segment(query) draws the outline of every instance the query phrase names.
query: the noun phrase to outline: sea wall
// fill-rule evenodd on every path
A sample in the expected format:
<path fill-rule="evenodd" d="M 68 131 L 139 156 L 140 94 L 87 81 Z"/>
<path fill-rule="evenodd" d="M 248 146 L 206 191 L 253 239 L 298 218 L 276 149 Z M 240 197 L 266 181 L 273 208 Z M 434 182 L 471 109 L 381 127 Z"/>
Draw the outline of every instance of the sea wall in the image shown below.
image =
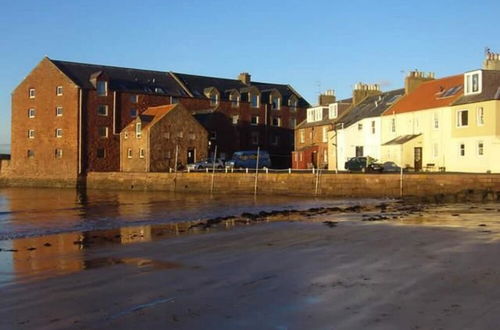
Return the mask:
<path fill-rule="evenodd" d="M 496 193 L 500 194 L 500 174 L 462 174 L 442 173 L 404 174 L 402 188 L 400 174 L 328 174 L 316 175 L 309 173 L 259 173 L 257 181 L 257 194 L 264 194 L 343 197 L 400 197 L 402 191 L 404 196 L 442 196 L 470 191 L 479 191 L 495 194 L 487 198 L 496 199 Z M 209 173 L 124 173 L 116 172 L 110 173 L 94 172 L 88 174 L 86 184 L 88 189 L 113 189 L 148 190 L 210 193 L 213 179 L 213 192 L 228 194 L 253 194 L 255 187 L 255 173 L 217 173 L 213 176 Z"/>

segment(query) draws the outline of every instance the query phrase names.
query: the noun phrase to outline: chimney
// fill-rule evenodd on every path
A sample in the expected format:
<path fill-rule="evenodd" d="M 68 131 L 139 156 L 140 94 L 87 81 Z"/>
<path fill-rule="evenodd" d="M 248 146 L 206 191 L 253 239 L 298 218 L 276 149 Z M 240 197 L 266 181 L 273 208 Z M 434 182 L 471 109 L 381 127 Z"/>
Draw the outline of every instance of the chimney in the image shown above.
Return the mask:
<path fill-rule="evenodd" d="M 251 81 L 251 75 L 249 73 L 245 72 L 239 74 L 238 79 L 239 80 L 246 85 L 249 85 Z"/>
<path fill-rule="evenodd" d="M 414 70 L 409 72 L 405 79 L 405 95 L 409 94 L 411 92 L 421 84 L 421 83 L 435 79 L 435 74 L 432 72 L 425 73 L 417 70 Z"/>
<path fill-rule="evenodd" d="M 357 105 L 358 104 L 365 98 L 369 96 L 382 94 L 381 93 L 379 84 L 365 84 L 360 82 L 360 83 L 355 84 L 353 92 L 353 102 L 352 100 L 353 105 Z"/>
<path fill-rule="evenodd" d="M 494 53 L 487 49 L 485 59 L 483 63 L 483 69 L 486 70 L 500 70 L 500 53 Z"/>
<path fill-rule="evenodd" d="M 328 90 L 323 93 L 322 92 L 319 96 L 318 102 L 320 106 L 327 106 L 330 104 L 335 102 L 336 100 L 336 98 L 334 90 Z"/>

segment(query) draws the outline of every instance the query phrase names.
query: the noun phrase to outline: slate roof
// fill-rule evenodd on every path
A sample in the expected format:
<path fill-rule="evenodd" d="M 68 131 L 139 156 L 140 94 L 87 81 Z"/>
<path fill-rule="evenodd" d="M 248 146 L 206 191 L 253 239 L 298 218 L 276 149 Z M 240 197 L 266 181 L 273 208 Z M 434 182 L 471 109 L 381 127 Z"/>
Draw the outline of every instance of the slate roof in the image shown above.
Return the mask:
<path fill-rule="evenodd" d="M 418 134 L 414 135 L 405 135 L 399 136 L 383 144 L 384 145 L 399 145 L 404 144 L 409 141 L 421 135 L 422 134 Z"/>
<path fill-rule="evenodd" d="M 454 101 L 463 95 L 463 74 L 433 80 L 422 83 L 411 92 L 403 97 L 395 104 L 384 112 L 383 115 L 388 115 L 429 109 L 452 105 Z"/>
<path fill-rule="evenodd" d="M 348 127 L 363 119 L 372 117 L 376 117 L 381 116 L 381 114 L 394 104 L 404 95 L 405 91 L 404 89 L 391 90 L 393 91 L 384 92 L 378 95 L 369 96 L 362 100 L 360 103 L 353 107 L 340 118 L 336 123 L 342 123 L 344 128 Z"/>
<path fill-rule="evenodd" d="M 298 99 L 298 107 L 308 107 L 309 103 L 292 89 L 289 85 L 257 82 L 250 82 L 249 86 L 236 79 L 219 78 L 180 73 L 175 72 L 171 72 L 171 74 L 178 78 L 187 89 L 192 93 L 194 97 L 205 97 L 204 90 L 209 87 L 215 87 L 221 94 L 221 99 L 227 100 L 229 96 L 229 91 L 233 90 L 237 90 L 241 93 L 246 92 L 248 88 L 253 86 L 257 88 L 261 94 L 270 95 L 267 93 L 274 89 L 280 92 L 282 96 L 282 105 L 288 105 L 288 99 L 294 94 Z M 268 100 L 263 100 L 260 101 L 268 104 Z"/>
<path fill-rule="evenodd" d="M 166 72 L 146 70 L 109 66 L 90 64 L 62 61 L 49 59 L 49 60 L 78 85 L 85 89 L 95 89 L 90 81 L 91 75 L 101 72 L 108 76 L 110 89 L 125 92 L 140 93 L 163 94 L 176 97 L 185 97 L 189 96 L 173 77 Z"/>
<path fill-rule="evenodd" d="M 457 99 L 452 105 L 460 105 L 465 104 L 485 101 L 492 100 L 500 100 L 500 70 L 482 70 L 482 92 L 478 94 L 463 96 Z"/>
<path fill-rule="evenodd" d="M 165 105 L 147 108 L 143 113 L 139 115 L 141 121 L 145 123 L 147 125 L 143 125 L 142 129 L 146 129 L 145 128 L 153 125 L 157 122 L 172 110 L 177 107 L 181 106 L 183 105 L 178 104 L 174 104 L 172 105 Z"/>

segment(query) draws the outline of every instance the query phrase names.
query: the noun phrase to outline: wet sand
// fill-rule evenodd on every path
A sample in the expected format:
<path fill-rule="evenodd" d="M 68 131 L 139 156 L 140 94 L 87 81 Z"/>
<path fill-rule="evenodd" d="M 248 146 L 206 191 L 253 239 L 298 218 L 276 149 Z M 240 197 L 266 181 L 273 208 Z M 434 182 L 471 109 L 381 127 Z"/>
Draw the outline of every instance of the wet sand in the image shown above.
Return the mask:
<path fill-rule="evenodd" d="M 189 230 L 203 235 L 184 235 L 135 244 L 103 244 L 84 249 L 76 244 L 79 249 L 54 255 L 21 255 L 26 259 L 39 259 L 39 264 L 57 257 L 59 262 L 32 277 L 18 268 L 19 280 L 13 280 L 0 288 L 0 329 L 128 329 L 151 328 L 186 329 L 497 329 L 500 322 L 500 264 L 497 259 L 500 254 L 500 204 L 481 204 L 476 209 L 466 205 L 431 207 L 399 216 L 374 210 L 358 212 L 340 212 L 301 214 L 276 221 L 244 224 L 225 230 L 196 225 Z M 77 263 L 73 271 L 65 271 L 64 264 Z M 41 250 L 44 241 L 41 237 L 34 253 Z M 43 248 L 57 248 L 55 240 L 52 245 Z M 18 250 L 30 248 L 19 245 Z M 43 276 L 44 272 L 54 276 Z"/>

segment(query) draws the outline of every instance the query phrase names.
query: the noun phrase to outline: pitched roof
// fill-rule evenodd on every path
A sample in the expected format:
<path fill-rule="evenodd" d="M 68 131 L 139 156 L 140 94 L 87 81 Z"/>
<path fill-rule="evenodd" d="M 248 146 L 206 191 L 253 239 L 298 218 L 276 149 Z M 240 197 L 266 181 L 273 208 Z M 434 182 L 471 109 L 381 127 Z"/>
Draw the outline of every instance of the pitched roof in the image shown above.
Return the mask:
<path fill-rule="evenodd" d="M 382 93 L 378 95 L 369 96 L 362 100 L 360 103 L 353 107 L 340 118 L 337 122 L 342 123 L 344 128 L 348 127 L 365 118 L 376 117 L 380 116 L 385 111 L 404 95 L 405 89 L 398 89 Z"/>
<path fill-rule="evenodd" d="M 399 145 L 404 144 L 409 141 L 421 135 L 422 134 L 415 134 L 413 135 L 405 135 L 399 136 L 383 144 L 384 146 L 387 145 Z"/>
<path fill-rule="evenodd" d="M 260 93 L 267 93 L 274 89 L 280 92 L 282 96 L 282 103 L 283 105 L 287 104 L 289 98 L 294 94 L 298 99 L 298 107 L 305 107 L 310 106 L 308 102 L 294 91 L 289 85 L 257 82 L 251 82 L 249 86 L 237 79 L 232 79 L 212 77 L 203 76 L 181 73 L 171 72 L 193 95 L 195 97 L 205 97 L 204 92 L 207 87 L 215 87 L 221 94 L 221 99 L 228 99 L 228 92 L 235 90 L 242 92 L 246 92 L 249 87 L 253 86 L 258 89 Z"/>
<path fill-rule="evenodd" d="M 124 92 L 141 93 L 162 94 L 176 97 L 189 96 L 182 87 L 166 72 L 146 70 L 109 66 L 90 64 L 62 61 L 49 59 L 49 60 L 78 85 L 85 89 L 95 89 L 90 81 L 91 77 L 99 72 L 106 74 L 109 79 L 109 85 L 110 89 Z"/>
<path fill-rule="evenodd" d="M 175 104 L 171 105 L 165 105 L 153 107 L 148 107 L 142 114 L 138 115 L 142 122 L 146 123 L 147 124 L 142 126 L 142 130 L 148 126 L 152 126 L 167 114 L 174 109 L 181 106 L 183 106 L 179 104 Z"/>
<path fill-rule="evenodd" d="M 401 113 L 437 108 L 450 105 L 463 94 L 463 74 L 457 75 L 425 82 L 421 84 L 411 92 L 403 97 L 391 107 L 384 112 L 383 115 L 387 115 Z"/>
<path fill-rule="evenodd" d="M 464 95 L 456 100 L 452 105 L 460 105 L 465 104 L 485 101 L 492 100 L 500 100 L 500 70 L 482 70 L 482 92 L 478 94 L 468 95 Z"/>

